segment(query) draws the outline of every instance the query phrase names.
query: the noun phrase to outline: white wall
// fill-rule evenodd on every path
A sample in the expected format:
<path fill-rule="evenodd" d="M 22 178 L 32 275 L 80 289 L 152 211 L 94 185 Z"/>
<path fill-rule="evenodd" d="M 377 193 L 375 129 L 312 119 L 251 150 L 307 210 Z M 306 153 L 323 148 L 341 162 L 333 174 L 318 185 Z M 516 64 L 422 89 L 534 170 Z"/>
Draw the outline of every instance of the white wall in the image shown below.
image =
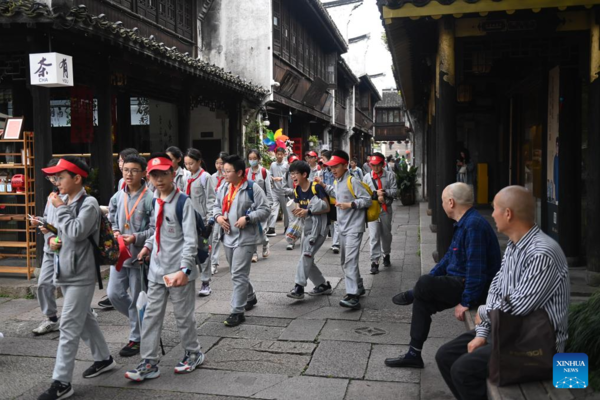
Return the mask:
<path fill-rule="evenodd" d="M 201 44 L 199 57 L 210 64 L 214 64 L 257 85 L 270 89 L 273 74 L 272 69 L 272 15 L 271 0 L 234 1 L 228 0 L 215 0 L 211 6 L 201 25 Z"/>
<path fill-rule="evenodd" d="M 197 140 L 213 140 L 217 139 L 222 140 L 222 149 L 228 149 L 228 143 L 229 121 L 227 115 L 221 110 L 210 111 L 208 107 L 199 106 L 191 111 L 190 120 L 190 133 L 192 141 Z M 214 132 L 213 137 L 207 138 L 201 138 L 201 132 Z"/>

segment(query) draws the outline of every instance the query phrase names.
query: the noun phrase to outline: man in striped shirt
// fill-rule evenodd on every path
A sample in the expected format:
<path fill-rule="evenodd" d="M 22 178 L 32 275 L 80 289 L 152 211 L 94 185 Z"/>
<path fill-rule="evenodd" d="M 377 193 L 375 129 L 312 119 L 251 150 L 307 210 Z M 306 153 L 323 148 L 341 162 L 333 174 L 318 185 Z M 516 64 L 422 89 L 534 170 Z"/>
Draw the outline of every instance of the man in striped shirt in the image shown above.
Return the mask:
<path fill-rule="evenodd" d="M 535 223 L 535 199 L 529 191 L 519 186 L 509 186 L 495 196 L 493 217 L 499 232 L 506 234 L 510 239 L 503 259 L 501 268 L 491 284 L 486 304 L 479 307 L 475 330 L 466 333 L 441 347 L 436 354 L 436 360 L 442 376 L 457 399 L 486 399 L 486 381 L 488 373 L 488 364 L 492 348 L 488 342 L 491 324 L 489 317 L 490 311 L 497 309 L 516 315 L 524 316 L 538 309 L 544 309 L 547 313 L 556 333 L 556 351 L 563 352 L 567 336 L 567 316 L 570 293 L 568 269 L 566 258 L 559 245 L 552 239 L 541 231 Z M 508 297 L 509 301 L 503 301 Z"/>

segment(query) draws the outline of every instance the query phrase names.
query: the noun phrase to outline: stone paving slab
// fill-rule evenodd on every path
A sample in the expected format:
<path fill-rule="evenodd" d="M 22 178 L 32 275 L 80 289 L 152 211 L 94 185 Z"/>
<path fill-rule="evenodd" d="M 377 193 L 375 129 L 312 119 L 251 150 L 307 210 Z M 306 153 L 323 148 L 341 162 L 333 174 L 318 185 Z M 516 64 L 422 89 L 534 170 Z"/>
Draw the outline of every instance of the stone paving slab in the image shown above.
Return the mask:
<path fill-rule="evenodd" d="M 381 323 L 358 321 L 329 320 L 322 329 L 319 341 L 328 340 L 334 340 L 358 342 L 365 342 L 381 344 L 408 344 L 410 340 L 406 324 Z"/>
<path fill-rule="evenodd" d="M 408 346 L 377 345 L 373 345 L 365 377 L 366 380 L 380 381 L 414 383 L 420 383 L 420 376 L 421 374 L 419 369 L 401 368 L 392 368 L 385 365 L 383 361 L 387 358 L 392 358 L 404 353 L 408 350 Z"/>
<path fill-rule="evenodd" d="M 361 400 L 374 398 L 374 394 L 379 399 L 410 400 L 421 400 L 419 384 L 389 382 L 357 381 L 355 380 L 350 382 L 346 395 L 345 400 Z M 439 399 L 436 397 L 424 397 L 421 399 Z"/>
<path fill-rule="evenodd" d="M 370 322 L 405 323 L 409 324 L 411 322 L 412 314 L 412 307 L 402 307 L 396 306 L 393 304 L 391 305 L 395 308 L 372 309 L 364 308 L 360 319 L 361 321 Z"/>
<path fill-rule="evenodd" d="M 13 299 L 8 302 L 5 302 L 4 306 L 0 308 L 0 320 L 1 322 L 15 318 L 22 314 L 36 309 L 39 313 L 39 307 L 37 301 L 33 301 L 25 299 Z M 40 322 L 43 315 L 40 312 L 39 314 Z"/>
<path fill-rule="evenodd" d="M 328 377 L 345 378 L 362 379 L 364 375 L 371 349 L 371 345 L 367 343 L 352 343 L 332 341 L 321 341 L 304 375 L 311 375 Z"/>
<path fill-rule="evenodd" d="M 322 400 L 343 400 L 349 381 L 345 379 L 332 379 L 303 376 L 288 379 L 272 387 L 259 392 L 252 397 L 257 398 L 266 399 L 289 400 L 307 399 Z"/>
<path fill-rule="evenodd" d="M 245 323 L 236 327 L 228 327 L 222 323 L 207 322 L 201 326 L 198 330 L 199 335 L 206 336 L 214 336 L 235 338 L 258 339 L 269 339 L 274 340 L 278 338 L 284 330 L 286 328 L 278 327 L 252 325 Z"/>
<path fill-rule="evenodd" d="M 353 320 L 359 320 L 362 314 L 362 313 L 359 309 L 359 312 L 354 312 L 336 305 L 336 306 L 327 307 L 323 307 L 316 310 L 303 315 L 298 318 L 301 319 L 308 319 L 323 320 L 330 319 Z"/>
<path fill-rule="evenodd" d="M 289 325 L 293 320 L 288 318 L 278 318 L 264 317 L 246 315 L 246 323 L 250 325 L 266 326 L 279 327 L 285 327 Z M 206 322 L 217 323 L 222 323 L 229 315 L 221 314 L 223 315 L 210 315 Z"/>
<path fill-rule="evenodd" d="M 12 337 L 36 339 L 44 341 L 49 340 L 55 340 L 60 336 L 58 331 L 49 333 L 41 336 L 35 336 L 32 332 L 40 323 L 42 321 L 35 321 L 29 320 L 23 321 L 21 320 L 12 319 L 1 321 L 0 330 L 5 337 Z M 10 303 L 6 303 L 6 307 L 10 305 Z"/>
<path fill-rule="evenodd" d="M 298 319 L 293 321 L 281 334 L 279 337 L 280 340 L 299 341 L 306 341 L 310 342 L 314 341 L 325 323 L 323 320 L 302 320 Z"/>
<path fill-rule="evenodd" d="M 5 399 L 11 399 L 21 394 L 25 389 L 38 384 L 43 384 L 48 388 L 51 383 L 50 376 L 53 369 L 55 360 L 51 358 L 25 357 L 19 356 L 2 356 L 0 359 L 0 385 L 2 389 L 0 393 L 0 398 Z M 31 367 L 35 364 L 35 368 Z"/>

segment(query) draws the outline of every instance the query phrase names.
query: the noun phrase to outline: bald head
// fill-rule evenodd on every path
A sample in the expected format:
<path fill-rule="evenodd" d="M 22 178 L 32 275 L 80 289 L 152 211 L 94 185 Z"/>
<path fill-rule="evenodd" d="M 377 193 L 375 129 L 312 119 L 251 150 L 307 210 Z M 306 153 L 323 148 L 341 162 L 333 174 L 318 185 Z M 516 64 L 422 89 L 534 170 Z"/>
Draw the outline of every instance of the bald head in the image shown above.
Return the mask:
<path fill-rule="evenodd" d="M 471 186 L 461 182 L 457 182 L 449 185 L 444 189 L 443 197 L 444 196 L 449 199 L 453 199 L 456 204 L 469 207 L 473 205 L 474 201 L 474 195 Z"/>
<path fill-rule="evenodd" d="M 510 209 L 516 219 L 524 223 L 531 224 L 535 224 L 535 199 L 531 192 L 521 186 L 510 186 L 501 190 L 495 197 L 494 201 L 498 207 L 505 209 Z"/>

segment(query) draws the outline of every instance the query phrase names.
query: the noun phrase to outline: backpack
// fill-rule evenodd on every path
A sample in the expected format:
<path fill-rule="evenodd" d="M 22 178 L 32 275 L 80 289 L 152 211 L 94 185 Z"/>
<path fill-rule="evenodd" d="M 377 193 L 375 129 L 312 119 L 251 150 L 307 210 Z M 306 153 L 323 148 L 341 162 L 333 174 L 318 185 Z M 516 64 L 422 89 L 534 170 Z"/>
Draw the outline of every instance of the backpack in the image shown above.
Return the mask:
<path fill-rule="evenodd" d="M 92 246 L 96 263 L 96 269 L 99 289 L 103 289 L 100 267 L 102 265 L 114 265 L 118 262 L 120 254 L 120 250 L 118 242 L 114 235 L 111 225 L 106 215 L 102 212 L 100 213 L 99 242 L 98 246 L 91 235 L 88 239 Z M 88 195 L 83 195 L 78 201 L 76 208 L 76 214 L 78 215 L 85 199 Z"/>
<path fill-rule="evenodd" d="M 208 239 L 212 232 L 212 226 L 205 226 L 203 219 L 200 213 L 193 209 L 196 221 L 196 234 L 198 239 L 197 258 L 200 264 L 204 263 L 207 258 L 208 258 L 210 250 Z M 176 215 L 179 223 L 183 231 L 183 210 L 186 202 L 189 197 L 181 192 L 176 204 Z M 153 198 L 152 203 L 154 209 L 155 206 L 156 198 Z"/>
<path fill-rule="evenodd" d="M 261 165 L 261 174 L 263 178 L 263 180 L 266 180 L 267 176 L 267 170 L 263 167 Z M 250 172 L 250 168 L 246 168 L 245 172 L 245 176 L 247 177 L 249 172 Z"/>
<path fill-rule="evenodd" d="M 328 195 L 328 198 L 330 206 L 330 211 L 326 214 L 328 218 L 327 217 L 327 222 L 329 225 L 331 221 L 336 221 L 337 219 L 337 214 L 335 205 L 336 203 L 336 199 Z M 317 192 L 316 187 L 317 183 L 313 181 L 311 185 L 311 190 L 314 196 L 316 196 Z M 298 187 L 297 186 L 294 190 L 294 194 L 296 199 L 299 197 L 297 191 Z"/>
<path fill-rule="evenodd" d="M 367 222 L 373 222 L 378 220 L 381 212 L 381 206 L 378 200 L 372 200 L 372 204 L 366 211 L 366 216 Z M 357 198 L 353 189 L 351 181 L 353 176 L 350 174 L 347 180 L 347 185 L 353 197 Z M 372 196 L 373 192 L 370 187 L 370 186 L 365 183 L 361 181 L 360 182 L 367 191 L 370 196 Z"/>

